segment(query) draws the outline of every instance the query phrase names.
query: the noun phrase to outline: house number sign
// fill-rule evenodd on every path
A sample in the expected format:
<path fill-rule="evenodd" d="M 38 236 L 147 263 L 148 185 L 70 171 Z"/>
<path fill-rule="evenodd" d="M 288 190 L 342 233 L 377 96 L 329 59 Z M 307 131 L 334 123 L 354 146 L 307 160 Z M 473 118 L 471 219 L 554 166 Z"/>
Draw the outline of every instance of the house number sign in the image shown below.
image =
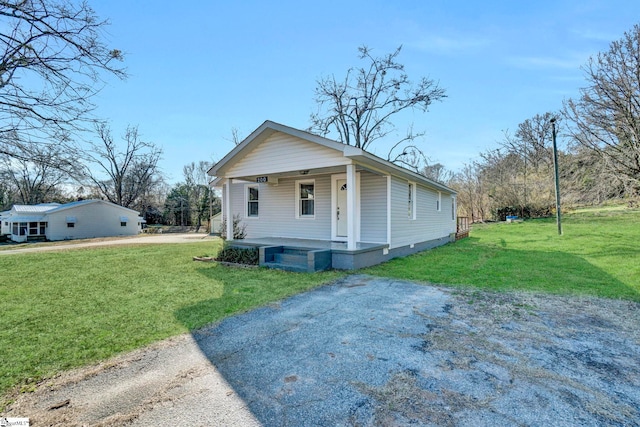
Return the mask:
<path fill-rule="evenodd" d="M 257 177 L 256 180 L 257 183 L 267 183 L 268 181 L 268 176 L 259 176 L 261 177 Z"/>

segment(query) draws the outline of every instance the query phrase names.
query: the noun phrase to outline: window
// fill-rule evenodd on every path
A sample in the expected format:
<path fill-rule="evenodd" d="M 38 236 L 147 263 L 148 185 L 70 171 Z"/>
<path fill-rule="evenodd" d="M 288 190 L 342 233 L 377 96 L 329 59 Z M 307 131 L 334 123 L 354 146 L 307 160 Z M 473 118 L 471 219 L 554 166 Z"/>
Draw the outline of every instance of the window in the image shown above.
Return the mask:
<path fill-rule="evenodd" d="M 29 225 L 29 235 L 38 235 L 38 231 L 39 227 L 38 226 L 38 222 L 30 222 Z"/>
<path fill-rule="evenodd" d="M 314 218 L 315 214 L 315 181 L 312 180 L 308 181 L 296 181 L 296 197 L 297 203 L 296 218 Z"/>
<path fill-rule="evenodd" d="M 128 222 L 128 217 L 124 216 L 120 216 L 120 223 L 121 227 L 126 227 Z"/>
<path fill-rule="evenodd" d="M 19 223 L 14 222 L 13 224 L 12 222 L 12 234 L 14 235 L 18 235 L 19 233 Z"/>
<path fill-rule="evenodd" d="M 259 185 L 251 185 L 246 187 L 247 189 L 247 217 L 258 217 L 259 211 Z"/>
<path fill-rule="evenodd" d="M 456 198 L 454 197 L 451 198 L 452 202 L 451 209 L 452 207 L 451 214 L 451 219 L 454 220 L 456 219 Z"/>
<path fill-rule="evenodd" d="M 436 202 L 436 209 L 437 211 L 441 211 L 441 192 L 438 192 L 438 196 Z"/>
<path fill-rule="evenodd" d="M 43 235 L 47 234 L 46 233 L 46 229 L 48 225 L 48 223 L 46 222 L 40 222 L 39 224 L 40 233 L 38 234 Z"/>
<path fill-rule="evenodd" d="M 67 222 L 67 228 L 73 228 L 75 227 L 75 223 L 71 222 Z"/>
<path fill-rule="evenodd" d="M 415 202 L 416 196 L 416 187 L 415 183 L 408 183 L 408 218 L 415 221 L 416 217 L 415 206 L 416 206 Z"/>
<path fill-rule="evenodd" d="M 127 222 L 121 221 L 120 224 L 121 227 L 125 227 L 127 226 Z"/>

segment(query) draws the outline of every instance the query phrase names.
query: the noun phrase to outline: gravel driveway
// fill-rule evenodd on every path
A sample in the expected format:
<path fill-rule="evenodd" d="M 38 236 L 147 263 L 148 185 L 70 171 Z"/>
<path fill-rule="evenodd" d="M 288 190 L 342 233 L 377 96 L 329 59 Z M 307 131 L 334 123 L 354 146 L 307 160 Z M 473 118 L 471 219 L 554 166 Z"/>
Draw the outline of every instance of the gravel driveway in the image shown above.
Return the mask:
<path fill-rule="evenodd" d="M 189 335 L 185 335 L 43 383 L 36 392 L 19 396 L 5 416 L 30 417 L 33 425 L 233 425 L 302 426 L 306 425 L 531 426 L 636 426 L 640 425 L 640 305 L 631 302 L 576 297 L 572 298 L 518 293 L 494 293 L 438 287 L 354 274 L 332 284 L 226 320 Z"/>

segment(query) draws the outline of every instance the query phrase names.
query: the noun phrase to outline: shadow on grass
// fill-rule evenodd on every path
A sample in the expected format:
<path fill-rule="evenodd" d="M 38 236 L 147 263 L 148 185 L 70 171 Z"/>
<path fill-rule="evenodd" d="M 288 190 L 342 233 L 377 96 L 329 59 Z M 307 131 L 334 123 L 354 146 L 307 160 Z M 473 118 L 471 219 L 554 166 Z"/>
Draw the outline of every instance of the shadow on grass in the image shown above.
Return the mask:
<path fill-rule="evenodd" d="M 222 319 L 231 315 L 241 313 L 316 287 L 342 277 L 345 273 L 329 271 L 311 274 L 303 273 L 294 273 L 264 268 L 242 268 L 221 266 L 214 263 L 196 270 L 209 281 L 223 286 L 220 297 L 202 301 L 194 305 L 176 311 L 175 316 L 184 325 L 191 330 Z"/>

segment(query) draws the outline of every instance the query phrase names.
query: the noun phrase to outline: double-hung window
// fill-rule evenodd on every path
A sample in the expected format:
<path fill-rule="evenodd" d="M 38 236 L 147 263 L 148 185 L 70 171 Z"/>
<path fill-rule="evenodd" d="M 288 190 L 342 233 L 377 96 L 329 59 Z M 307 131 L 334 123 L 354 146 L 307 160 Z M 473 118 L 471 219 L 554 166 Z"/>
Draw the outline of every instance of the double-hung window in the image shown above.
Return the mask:
<path fill-rule="evenodd" d="M 304 181 L 296 181 L 296 218 L 315 218 L 315 180 L 306 180 Z"/>
<path fill-rule="evenodd" d="M 451 208 L 451 219 L 454 220 L 456 219 L 456 198 L 452 196 L 451 201 L 452 201 Z"/>
<path fill-rule="evenodd" d="M 246 187 L 247 217 L 258 217 L 259 211 L 259 185 L 255 184 L 254 185 L 250 185 Z"/>
<path fill-rule="evenodd" d="M 408 217 L 411 221 L 416 219 L 416 184 L 409 181 L 408 186 Z"/>

